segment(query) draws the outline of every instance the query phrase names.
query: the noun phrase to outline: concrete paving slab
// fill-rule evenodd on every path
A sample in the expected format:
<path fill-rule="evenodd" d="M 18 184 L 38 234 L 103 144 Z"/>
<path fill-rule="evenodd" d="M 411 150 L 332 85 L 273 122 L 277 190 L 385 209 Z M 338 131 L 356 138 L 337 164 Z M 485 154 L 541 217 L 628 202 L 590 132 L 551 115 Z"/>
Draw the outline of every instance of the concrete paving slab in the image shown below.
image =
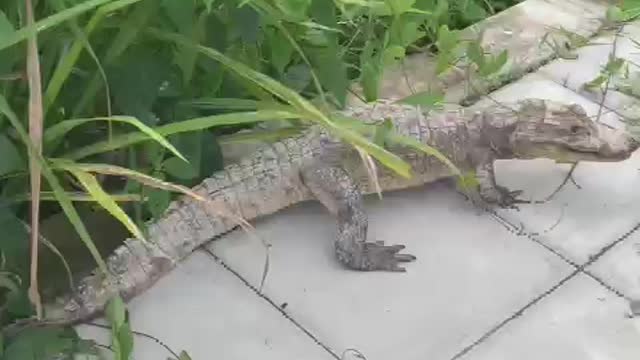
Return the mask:
<path fill-rule="evenodd" d="M 615 53 L 615 56 L 629 61 L 629 72 L 640 72 L 640 48 L 634 41 L 640 38 L 640 22 L 635 22 L 624 26 L 621 31 L 611 30 L 591 39 L 590 44 L 575 50 L 576 59 L 558 59 L 540 68 L 537 74 L 547 77 L 569 88 L 594 102 L 601 103 L 609 109 L 613 110 L 630 119 L 639 119 L 640 101 L 635 98 L 613 89 L 618 81 L 614 78 L 610 83 L 610 88 L 603 103 L 604 92 L 600 90 L 589 90 L 584 88 L 585 84 L 598 76 L 609 60 L 610 56 Z"/>
<path fill-rule="evenodd" d="M 129 305 L 132 328 L 156 337 L 177 352 L 185 349 L 194 359 L 220 359 L 229 360 L 252 359 L 311 359 L 326 360 L 334 358 L 302 332 L 267 302 L 259 297 L 240 280 L 217 263 L 208 255 L 201 251 L 195 253 L 148 291 L 132 300 Z M 167 359 L 170 353 L 154 341 L 137 335 L 133 357 L 138 360 L 150 360 Z M 106 330 L 84 325 L 77 328 L 82 337 L 95 339 L 103 344 L 109 344 Z"/>
<path fill-rule="evenodd" d="M 626 318 L 627 306 L 626 301 L 607 290 L 585 275 L 578 275 L 525 312 L 522 316 L 513 320 L 460 359 L 469 360 L 531 360 L 550 359 L 575 360 L 598 359 L 637 360 L 640 353 L 640 321 Z"/>
<path fill-rule="evenodd" d="M 566 257 L 579 264 L 586 262 L 592 256 L 633 227 L 640 219 L 638 215 L 640 195 L 636 190 L 640 184 L 640 153 L 636 153 L 630 160 L 614 163 L 601 163 L 585 162 L 580 164 L 575 171 L 573 177 L 580 188 L 569 182 L 550 200 L 542 204 L 522 204 L 519 211 L 507 210 L 498 210 L 498 213 L 514 224 L 524 224 L 527 230 L 537 234 L 538 239 L 556 250 Z M 510 188 L 524 190 L 523 199 L 538 201 L 547 199 L 563 182 L 570 168 L 566 165 L 543 160 L 530 161 L 502 161 L 497 164 L 497 182 Z M 536 74 L 532 74 L 493 93 L 491 99 L 484 99 L 474 106 L 483 107 L 492 101 L 509 102 L 530 97 L 535 97 L 577 103 L 583 106 L 589 115 L 595 117 L 598 113 L 599 105 L 552 81 Z M 601 121 L 612 126 L 622 127 L 619 116 L 611 112 L 602 112 Z"/>
<path fill-rule="evenodd" d="M 515 236 L 487 215 L 473 208 L 449 186 L 437 184 L 428 188 L 389 193 L 380 201 L 373 197 L 367 198 L 371 239 L 405 244 L 408 252 L 417 255 L 418 261 L 407 265 L 408 273 L 369 273 L 349 271 L 340 267 L 333 255 L 332 242 L 336 229 L 335 220 L 317 203 L 302 204 L 256 223 L 259 234 L 272 243 L 269 275 L 264 288 L 265 294 L 276 303 L 286 305 L 286 311 L 338 354 L 349 348 L 359 349 L 369 360 L 379 360 L 400 357 L 404 359 L 447 359 L 504 318 L 570 273 L 572 268 L 556 256 L 526 238 Z M 241 232 L 235 232 L 211 244 L 209 248 L 254 285 L 260 282 L 264 250 L 261 245 Z"/>
<path fill-rule="evenodd" d="M 615 246 L 585 270 L 590 272 L 629 298 L 636 300 L 640 300 L 640 233 L 634 232 L 625 239 Z"/>

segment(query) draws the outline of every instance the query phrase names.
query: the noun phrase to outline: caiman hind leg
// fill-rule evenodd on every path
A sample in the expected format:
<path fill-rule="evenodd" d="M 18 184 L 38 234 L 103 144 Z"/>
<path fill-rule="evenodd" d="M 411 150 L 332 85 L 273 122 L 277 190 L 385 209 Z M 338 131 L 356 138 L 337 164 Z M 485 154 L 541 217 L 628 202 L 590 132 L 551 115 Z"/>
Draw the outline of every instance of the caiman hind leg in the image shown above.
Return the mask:
<path fill-rule="evenodd" d="M 368 222 L 361 193 L 355 183 L 344 169 L 340 167 L 317 164 L 304 166 L 301 170 L 301 177 L 304 184 L 310 191 L 338 220 L 338 233 L 335 243 L 335 251 L 338 260 L 346 266 L 352 269 L 364 271 L 373 271 L 377 270 L 390 271 L 407 271 L 399 265 L 400 263 L 414 261 L 416 257 L 409 254 L 400 254 L 399 252 L 404 249 L 405 245 L 386 245 L 382 242 L 367 242 Z"/>

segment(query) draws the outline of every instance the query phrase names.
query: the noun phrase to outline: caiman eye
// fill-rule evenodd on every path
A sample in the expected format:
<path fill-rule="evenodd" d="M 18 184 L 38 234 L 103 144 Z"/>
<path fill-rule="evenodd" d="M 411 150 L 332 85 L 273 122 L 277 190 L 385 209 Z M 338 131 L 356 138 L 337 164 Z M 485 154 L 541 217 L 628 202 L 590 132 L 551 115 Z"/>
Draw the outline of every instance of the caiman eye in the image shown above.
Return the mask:
<path fill-rule="evenodd" d="M 579 131 L 580 133 L 581 127 L 579 126 L 575 125 L 570 127 L 570 132 L 573 134 L 577 134 Z"/>

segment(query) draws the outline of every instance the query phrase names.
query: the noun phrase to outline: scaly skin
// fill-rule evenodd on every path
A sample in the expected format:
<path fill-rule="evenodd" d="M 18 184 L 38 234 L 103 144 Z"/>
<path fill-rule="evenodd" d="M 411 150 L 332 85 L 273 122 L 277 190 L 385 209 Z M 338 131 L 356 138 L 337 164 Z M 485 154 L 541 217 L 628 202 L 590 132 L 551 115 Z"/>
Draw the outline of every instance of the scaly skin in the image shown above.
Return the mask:
<path fill-rule="evenodd" d="M 380 242 L 367 242 L 367 218 L 361 195 L 374 192 L 360 157 L 354 149 L 330 136 L 321 127 L 312 127 L 302 134 L 265 147 L 236 164 L 230 165 L 205 180 L 193 190 L 209 199 L 213 205 L 224 207 L 249 220 L 276 212 L 293 204 L 308 200 L 319 200 L 337 217 L 338 227 L 335 249 L 337 259 L 348 268 L 363 271 L 406 271 L 398 264 L 415 260 L 413 255 L 400 253 L 404 245 L 386 245 Z M 430 114 L 428 118 L 415 108 L 385 103 L 347 110 L 345 114 L 370 122 L 390 118 L 397 132 L 415 138 L 440 150 L 461 169 L 475 171 L 480 184 L 475 198 L 500 206 L 509 206 L 515 201 L 513 192 L 496 185 L 493 168 L 493 160 L 514 158 L 525 159 L 544 157 L 565 162 L 588 161 L 619 161 L 627 158 L 639 146 L 627 134 L 593 123 L 579 106 L 533 99 L 516 103 L 511 110 L 497 105 L 477 113 L 468 109 Z M 100 313 L 109 299 L 118 292 L 126 301 L 149 288 L 195 249 L 236 226 L 234 221 L 221 217 L 198 201 L 185 197 L 173 203 L 162 218 L 148 226 L 148 242 L 129 239 L 106 260 L 112 275 L 112 283 L 98 272 L 83 279 L 71 295 L 46 306 L 46 319 L 54 322 L 71 323 L 86 320 Z M 413 178 L 402 178 L 379 166 L 379 184 L 382 191 L 398 190 L 422 185 L 453 175 L 448 167 L 433 157 L 396 147 L 391 149 L 413 167 Z"/>

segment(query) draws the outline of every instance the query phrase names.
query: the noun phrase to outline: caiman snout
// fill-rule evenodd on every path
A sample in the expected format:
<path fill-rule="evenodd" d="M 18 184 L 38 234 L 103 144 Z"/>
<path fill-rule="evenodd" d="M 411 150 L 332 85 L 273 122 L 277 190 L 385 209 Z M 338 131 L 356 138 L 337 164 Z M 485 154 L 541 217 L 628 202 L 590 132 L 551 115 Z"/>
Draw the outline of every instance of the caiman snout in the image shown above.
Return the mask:
<path fill-rule="evenodd" d="M 629 158 L 633 152 L 640 147 L 640 143 L 627 132 L 622 130 L 614 129 L 600 125 L 599 133 L 601 144 L 598 151 L 598 154 L 607 159 L 615 160 L 623 160 Z"/>

